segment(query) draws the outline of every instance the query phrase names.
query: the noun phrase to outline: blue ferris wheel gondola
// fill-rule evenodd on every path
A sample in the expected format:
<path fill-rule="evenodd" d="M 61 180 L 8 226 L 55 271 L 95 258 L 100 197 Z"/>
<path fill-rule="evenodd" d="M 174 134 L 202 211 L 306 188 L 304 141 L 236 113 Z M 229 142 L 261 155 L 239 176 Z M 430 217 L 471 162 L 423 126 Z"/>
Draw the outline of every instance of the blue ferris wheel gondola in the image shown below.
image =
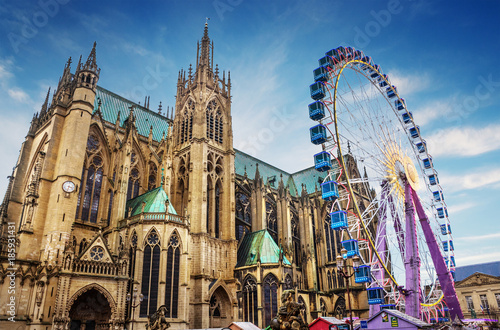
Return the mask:
<path fill-rule="evenodd" d="M 441 208 L 437 208 L 436 210 L 439 218 L 443 218 L 448 217 L 448 212 L 446 207 L 439 207 Z"/>
<path fill-rule="evenodd" d="M 387 97 L 389 98 L 393 98 L 397 96 L 397 87 L 396 87 L 393 85 L 391 86 L 386 89 Z"/>
<path fill-rule="evenodd" d="M 362 265 L 356 268 L 355 269 L 355 283 L 370 283 L 372 279 L 371 278 L 371 273 L 370 266 L 366 265 Z"/>
<path fill-rule="evenodd" d="M 444 199 L 444 198 L 443 194 L 441 190 L 437 190 L 439 191 L 434 191 L 433 193 L 434 201 L 439 202 L 443 201 Z"/>
<path fill-rule="evenodd" d="M 431 185 L 436 185 L 440 182 L 439 181 L 437 174 L 433 173 L 434 174 L 428 175 L 429 183 Z"/>
<path fill-rule="evenodd" d="M 316 101 L 308 105 L 309 113 L 309 117 L 313 120 L 317 121 L 323 119 L 325 116 L 325 107 L 324 103 L 320 101 Z"/>
<path fill-rule="evenodd" d="M 383 74 L 380 79 L 379 85 L 380 87 L 384 87 L 388 86 L 388 76 L 385 74 Z"/>
<path fill-rule="evenodd" d="M 320 81 L 324 82 L 328 80 L 329 79 L 329 75 L 328 70 L 326 67 L 322 66 L 320 66 L 313 71 L 314 79 L 316 81 Z"/>
<path fill-rule="evenodd" d="M 410 135 L 414 139 L 419 137 L 420 133 L 419 126 L 414 126 L 409 129 Z"/>
<path fill-rule="evenodd" d="M 331 156 L 329 152 L 323 151 L 314 155 L 314 162 L 316 170 L 320 172 L 324 172 L 329 170 L 332 168 L 331 161 Z"/>
<path fill-rule="evenodd" d="M 452 233 L 451 229 L 451 225 L 449 224 L 441 224 L 440 227 L 442 236 L 443 235 L 451 234 Z"/>
<path fill-rule="evenodd" d="M 423 165 L 425 169 L 429 169 L 432 168 L 432 158 L 430 155 L 429 157 L 422 160 Z"/>
<path fill-rule="evenodd" d="M 327 135 L 325 126 L 324 126 L 320 124 L 310 128 L 310 135 L 311 141 L 312 143 L 317 145 L 325 143 L 327 140 Z"/>
<path fill-rule="evenodd" d="M 425 153 L 426 151 L 426 143 L 423 139 L 422 141 L 415 144 L 415 146 L 416 146 L 419 153 Z"/>
<path fill-rule="evenodd" d="M 315 100 L 319 100 L 325 97 L 326 93 L 326 89 L 323 83 L 318 81 L 310 85 L 310 90 L 311 98 Z"/>
<path fill-rule="evenodd" d="M 322 198 L 323 200 L 330 201 L 334 201 L 339 197 L 338 186 L 337 182 L 333 181 L 328 181 L 321 184 Z"/>
<path fill-rule="evenodd" d="M 405 100 L 402 98 L 395 100 L 395 105 L 398 111 L 399 110 L 404 110 L 406 107 Z"/>
<path fill-rule="evenodd" d="M 347 212 L 345 211 L 340 210 L 335 212 L 330 213 L 331 224 L 331 228 L 335 230 L 340 230 L 347 229 L 348 227 Z"/>
<path fill-rule="evenodd" d="M 396 309 L 396 305 L 394 304 L 381 304 L 380 309 L 383 310 L 385 309 L 394 310 Z"/>
<path fill-rule="evenodd" d="M 346 240 L 341 242 L 342 246 L 347 250 L 347 253 L 341 257 L 347 258 L 352 257 L 356 255 L 359 255 L 359 250 L 358 241 L 355 239 L 349 239 L 351 240 Z"/>
<path fill-rule="evenodd" d="M 373 305 L 382 304 L 384 303 L 384 292 L 382 288 L 380 287 L 376 287 L 372 288 L 367 288 L 368 302 L 369 305 Z"/>
<path fill-rule="evenodd" d="M 446 252 L 448 252 L 448 250 L 453 251 L 454 251 L 454 248 L 453 241 L 451 240 L 447 241 L 442 241 L 443 246 L 443 250 Z"/>
<path fill-rule="evenodd" d="M 319 66 L 323 66 L 330 69 L 334 69 L 333 68 L 335 64 L 333 59 L 329 56 L 324 56 L 318 60 Z M 338 61 L 336 58 L 335 60 L 338 62 Z"/>
<path fill-rule="evenodd" d="M 410 112 L 404 112 L 402 115 L 403 122 L 406 124 L 410 124 L 412 122 L 413 116 L 412 118 L 412 113 Z"/>

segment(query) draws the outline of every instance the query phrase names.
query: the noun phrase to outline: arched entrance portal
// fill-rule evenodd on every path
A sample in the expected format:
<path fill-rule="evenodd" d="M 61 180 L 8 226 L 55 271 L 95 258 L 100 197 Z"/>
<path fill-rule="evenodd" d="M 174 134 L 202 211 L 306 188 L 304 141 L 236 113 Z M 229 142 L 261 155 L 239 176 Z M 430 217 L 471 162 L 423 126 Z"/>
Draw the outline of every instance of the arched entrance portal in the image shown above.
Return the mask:
<path fill-rule="evenodd" d="M 232 318 L 232 308 L 229 297 L 227 293 L 224 288 L 220 286 L 215 290 L 210 299 L 210 328 L 220 328 L 226 326 L 231 322 Z"/>
<path fill-rule="evenodd" d="M 77 298 L 71 307 L 69 314 L 71 321 L 71 330 L 100 330 L 109 329 L 111 314 L 111 308 L 108 301 L 104 295 L 95 289 L 90 289 Z"/>

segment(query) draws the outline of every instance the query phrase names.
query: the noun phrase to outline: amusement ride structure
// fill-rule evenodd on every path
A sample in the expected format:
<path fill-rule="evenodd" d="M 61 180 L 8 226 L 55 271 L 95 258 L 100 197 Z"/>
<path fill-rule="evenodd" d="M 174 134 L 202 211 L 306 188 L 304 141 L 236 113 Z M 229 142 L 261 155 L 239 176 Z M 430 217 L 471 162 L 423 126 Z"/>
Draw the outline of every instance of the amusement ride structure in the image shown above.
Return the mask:
<path fill-rule="evenodd" d="M 455 257 L 450 222 L 442 189 L 425 141 L 404 100 L 378 65 L 361 51 L 348 47 L 338 47 L 327 52 L 319 61 L 319 67 L 314 70 L 314 82 L 310 87 L 311 96 L 314 102 L 309 105 L 309 117 L 318 123 L 310 129 L 311 143 L 322 147 L 322 151 L 313 156 L 316 170 L 327 174 L 321 185 L 322 199 L 331 202 L 330 218 L 332 229 L 342 231 L 343 258 L 359 257 L 362 263 L 355 268 L 355 282 L 366 284 L 371 316 L 382 308 L 396 308 L 411 316 L 430 322 L 445 321 L 449 318 L 463 318 L 454 286 Z M 364 175 L 352 175 L 348 169 L 349 161 L 364 167 Z M 369 199 L 359 193 L 360 189 L 368 191 Z"/>

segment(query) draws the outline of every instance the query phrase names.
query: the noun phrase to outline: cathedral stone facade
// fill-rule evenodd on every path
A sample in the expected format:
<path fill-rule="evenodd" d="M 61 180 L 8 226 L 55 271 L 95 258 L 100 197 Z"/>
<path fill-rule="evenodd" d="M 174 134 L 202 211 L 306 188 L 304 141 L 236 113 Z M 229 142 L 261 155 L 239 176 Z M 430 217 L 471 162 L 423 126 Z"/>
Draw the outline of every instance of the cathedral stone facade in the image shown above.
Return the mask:
<path fill-rule="evenodd" d="M 0 293 L 0 324 L 3 328 L 15 321 L 29 329 L 144 329 L 150 315 L 164 305 L 165 316 L 173 329 L 225 327 L 233 321 L 249 321 L 262 328 L 267 326 L 281 305 L 280 297 L 283 290 L 294 289 L 299 301 L 304 304 L 303 315 L 307 323 L 319 316 L 347 317 L 346 300 L 350 299 L 354 316 L 367 317 L 366 292 L 350 278 L 351 294 L 345 295 L 345 279 L 336 271 L 335 258 L 340 252 L 340 233 L 329 228 L 329 215 L 332 205 L 322 200 L 318 188 L 325 175 L 311 168 L 291 174 L 233 148 L 231 108 L 231 78 L 213 65 L 213 46 L 206 27 L 198 48 L 195 67 L 179 73 L 175 109 L 150 111 L 148 100 L 141 106 L 98 86 L 100 70 L 97 64 L 95 44 L 85 63 L 80 59 L 73 75 L 69 59 L 49 105 L 49 93 L 39 113 L 34 116 L 9 183 L 1 208 Z M 371 193 L 369 187 L 357 187 L 358 198 L 369 204 Z M 350 161 L 349 170 L 360 176 L 355 161 Z"/>

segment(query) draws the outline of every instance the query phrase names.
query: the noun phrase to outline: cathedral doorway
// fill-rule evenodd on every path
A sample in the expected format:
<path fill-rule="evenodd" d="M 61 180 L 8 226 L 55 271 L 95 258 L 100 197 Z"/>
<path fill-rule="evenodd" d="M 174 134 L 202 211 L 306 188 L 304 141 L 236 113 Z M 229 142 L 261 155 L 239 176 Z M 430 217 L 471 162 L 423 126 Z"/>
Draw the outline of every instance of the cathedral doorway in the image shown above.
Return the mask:
<path fill-rule="evenodd" d="M 232 308 L 229 297 L 226 291 L 222 287 L 218 287 L 211 296 L 210 301 L 210 307 L 209 311 L 210 315 L 210 328 L 219 328 L 227 326 L 232 320 Z"/>
<path fill-rule="evenodd" d="M 71 321 L 70 330 L 100 330 L 109 329 L 111 314 L 111 308 L 108 301 L 104 295 L 95 289 L 90 289 L 77 298 L 71 307 L 69 314 Z"/>

